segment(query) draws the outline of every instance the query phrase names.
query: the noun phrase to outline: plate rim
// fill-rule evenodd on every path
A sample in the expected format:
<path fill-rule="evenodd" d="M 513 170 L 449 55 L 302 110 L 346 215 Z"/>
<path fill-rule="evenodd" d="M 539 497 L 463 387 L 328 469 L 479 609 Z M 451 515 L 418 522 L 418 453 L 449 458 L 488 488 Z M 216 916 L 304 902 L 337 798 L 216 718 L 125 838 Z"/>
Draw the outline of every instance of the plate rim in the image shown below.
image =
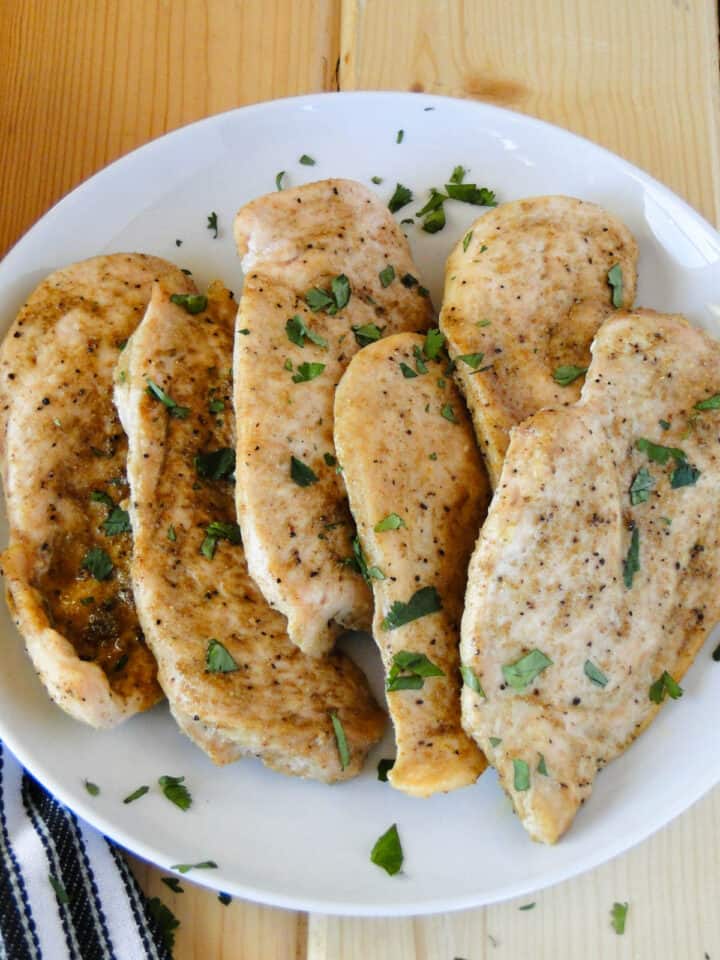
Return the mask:
<path fill-rule="evenodd" d="M 102 187 L 105 179 L 114 177 L 117 168 L 127 164 L 139 154 L 150 155 L 171 141 L 194 136 L 204 128 L 235 121 L 237 117 L 277 110 L 307 106 L 330 100 L 350 100 L 439 105 L 449 103 L 477 113 L 489 123 L 493 117 L 511 119 L 526 127 L 597 152 L 601 158 L 675 206 L 720 249 L 720 234 L 715 226 L 676 192 L 630 161 L 586 137 L 534 116 L 480 101 L 432 94 L 387 90 L 327 91 L 280 98 L 237 107 L 195 120 L 151 139 L 116 159 L 77 184 L 41 215 L 9 249 L 0 262 L 0 284 L 38 232 L 59 216 L 81 193 Z M 186 877 L 194 883 L 212 890 L 224 890 L 244 899 L 286 909 L 338 916 L 376 917 L 409 917 L 464 910 L 501 902 L 548 888 L 590 871 L 631 849 L 696 805 L 698 801 L 720 782 L 720 770 L 716 773 L 707 772 L 694 780 L 691 787 L 667 804 L 660 815 L 651 815 L 629 840 L 625 833 L 598 848 L 598 853 L 583 858 L 581 865 L 573 861 L 547 873 L 547 879 L 507 882 L 490 893 L 469 894 L 448 898 L 428 896 L 420 900 L 384 906 L 364 901 L 325 900 L 300 893 L 291 895 L 229 879 L 220 881 L 224 871 Z M 10 751 L 33 777 L 66 806 L 126 850 L 164 869 L 170 869 L 171 861 L 151 845 L 118 826 L 84 800 L 70 799 L 63 784 L 56 777 L 37 772 L 43 766 L 41 757 L 27 756 L 20 740 L 7 728 L 0 706 L 0 736 Z"/>

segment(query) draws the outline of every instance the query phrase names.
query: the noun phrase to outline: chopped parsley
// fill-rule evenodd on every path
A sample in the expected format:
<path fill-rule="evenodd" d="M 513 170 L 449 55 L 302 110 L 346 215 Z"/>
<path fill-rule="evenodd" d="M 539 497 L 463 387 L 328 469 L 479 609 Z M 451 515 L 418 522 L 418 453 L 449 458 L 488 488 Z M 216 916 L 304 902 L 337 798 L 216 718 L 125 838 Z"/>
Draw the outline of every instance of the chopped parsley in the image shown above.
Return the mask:
<path fill-rule="evenodd" d="M 521 759 L 513 759 L 514 779 L 514 789 L 519 792 L 524 792 L 530 789 L 530 773 L 528 763 Z"/>
<path fill-rule="evenodd" d="M 404 519 L 394 512 L 387 515 L 374 526 L 374 532 L 383 532 L 391 530 L 396 530 L 402 527 L 407 527 Z"/>
<path fill-rule="evenodd" d="M 672 699 L 678 699 L 682 696 L 684 691 L 680 686 L 668 672 L 664 671 L 658 680 L 653 683 L 649 689 L 649 699 L 654 703 L 659 704 L 665 699 L 666 693 Z"/>
<path fill-rule="evenodd" d="M 66 905 L 70 902 L 69 897 L 62 883 L 52 874 L 48 874 L 48 880 L 54 891 L 58 901 L 62 905 Z"/>
<path fill-rule="evenodd" d="M 125 804 L 129 804 L 142 797 L 148 793 L 150 788 L 146 785 L 142 785 L 130 794 L 124 798 L 123 803 Z"/>
<path fill-rule="evenodd" d="M 397 212 L 413 200 L 413 194 L 411 190 L 398 182 L 394 192 L 388 204 L 389 210 L 393 213 Z"/>
<path fill-rule="evenodd" d="M 588 367 L 580 367 L 572 365 L 563 365 L 556 368 L 553 372 L 553 378 L 555 382 L 564 387 L 569 385 L 587 372 Z"/>
<path fill-rule="evenodd" d="M 628 902 L 614 902 L 611 912 L 611 923 L 614 930 L 618 935 L 623 935 L 625 931 L 626 920 L 629 907 Z"/>
<path fill-rule="evenodd" d="M 701 471 L 687 462 L 681 462 L 673 471 L 671 477 L 671 487 L 675 489 L 687 486 L 694 486 L 701 474 Z"/>
<path fill-rule="evenodd" d="M 608 682 L 607 676 L 594 664 L 589 659 L 584 662 L 584 672 L 591 682 L 596 685 L 604 688 Z"/>
<path fill-rule="evenodd" d="M 103 531 L 106 535 L 111 536 L 123 533 L 128 533 L 132 532 L 128 510 L 127 511 L 117 506 L 115 506 L 105 520 L 101 525 Z"/>
<path fill-rule="evenodd" d="M 405 130 L 401 129 L 397 131 L 396 138 L 396 143 L 400 145 L 403 141 L 404 137 L 404 131 Z"/>
<path fill-rule="evenodd" d="M 110 496 L 106 492 L 98 490 L 92 490 L 89 501 L 101 503 L 111 509 L 115 506 L 114 502 Z"/>
<path fill-rule="evenodd" d="M 172 294 L 169 299 L 172 303 L 181 307 L 188 313 L 192 315 L 196 315 L 207 309 L 208 301 L 206 295 L 194 294 Z"/>
<path fill-rule="evenodd" d="M 525 904 L 519 907 L 519 911 L 528 911 L 534 909 L 536 905 L 536 902 L 530 902 L 532 903 Z"/>
<path fill-rule="evenodd" d="M 316 160 L 307 154 L 303 154 L 299 159 L 300 164 L 308 166 L 312 166 L 316 165 Z"/>
<path fill-rule="evenodd" d="M 315 362 L 305 362 L 297 366 L 297 372 L 293 375 L 292 380 L 295 383 L 309 382 L 315 379 L 322 374 L 325 369 L 326 364 Z"/>
<path fill-rule="evenodd" d="M 96 784 L 88 780 L 84 780 L 84 785 L 86 790 L 88 794 L 94 797 L 99 795 L 100 789 Z"/>
<path fill-rule="evenodd" d="M 423 654 L 410 651 L 401 651 L 394 655 L 392 664 L 386 680 L 386 690 L 389 692 L 408 689 L 417 690 L 423 687 L 425 678 L 431 677 L 444 676 L 444 672 Z"/>
<path fill-rule="evenodd" d="M 694 409 L 699 411 L 714 410 L 720 409 L 720 393 L 711 396 L 695 404 Z"/>
<path fill-rule="evenodd" d="M 393 281 L 396 275 L 394 267 L 392 265 L 388 264 L 384 269 L 379 272 L 378 276 L 382 287 L 387 288 Z"/>
<path fill-rule="evenodd" d="M 479 328 L 483 328 L 491 325 L 491 321 L 488 319 L 484 319 L 477 322 L 476 325 Z"/>
<path fill-rule="evenodd" d="M 445 188 L 449 198 L 475 205 L 486 206 L 496 206 L 497 202 L 495 192 L 485 187 L 479 187 L 475 184 L 463 183 L 446 183 Z"/>
<path fill-rule="evenodd" d="M 661 428 L 662 429 L 666 431 L 670 429 L 671 427 L 671 423 L 663 419 L 660 419 L 658 422 Z"/>
<path fill-rule="evenodd" d="M 165 775 L 158 778 L 158 783 L 162 790 L 165 797 L 181 809 L 186 812 L 192 804 L 192 798 L 187 788 L 184 784 L 185 777 L 176 777 Z M 176 866 L 171 869 L 179 869 Z"/>
<path fill-rule="evenodd" d="M 171 865 L 171 869 L 176 870 L 184 875 L 193 869 L 217 869 L 218 867 L 217 862 L 210 860 L 199 862 L 200 863 L 188 864 L 189 863 Z"/>
<path fill-rule="evenodd" d="M 209 412 L 216 414 L 220 413 L 225 410 L 225 405 L 224 401 L 217 399 L 210 399 L 208 406 Z"/>
<path fill-rule="evenodd" d="M 637 450 L 645 453 L 651 461 L 665 465 L 671 457 L 678 462 L 685 462 L 687 458 L 685 452 L 678 448 L 674 448 L 657 444 L 646 438 L 642 437 L 637 439 L 635 445 Z"/>
<path fill-rule="evenodd" d="M 376 185 L 380 185 L 383 181 L 383 180 L 384 179 L 379 176 L 375 175 L 376 176 L 371 177 L 371 182 Z"/>
<path fill-rule="evenodd" d="M 655 481 L 646 467 L 642 467 L 634 477 L 630 489 L 630 499 L 633 506 L 648 500 Z"/>
<path fill-rule="evenodd" d="M 422 223 L 422 230 L 433 235 L 444 228 L 446 224 L 446 218 L 443 206 L 440 206 L 425 217 Z"/>
<path fill-rule="evenodd" d="M 502 742 L 502 738 L 494 737 L 489 737 L 489 741 L 491 746 L 495 748 L 501 744 Z"/>
<path fill-rule="evenodd" d="M 237 523 L 231 522 L 213 521 L 207 527 L 205 533 L 205 537 L 201 545 L 200 550 L 201 554 L 209 560 L 213 559 L 216 549 L 218 541 L 225 540 L 234 545 L 240 545 L 242 542 L 241 532 Z"/>
<path fill-rule="evenodd" d="M 311 468 L 294 456 L 290 457 L 290 475 L 292 480 L 300 487 L 307 487 L 317 482 L 318 478 Z"/>
<path fill-rule="evenodd" d="M 177 538 L 175 528 L 172 524 L 168 526 L 167 533 L 167 539 L 172 542 L 176 542 Z"/>
<path fill-rule="evenodd" d="M 431 360 L 436 359 L 445 342 L 444 334 L 437 328 L 433 328 L 427 331 L 423 347 L 423 352 L 426 357 Z"/>
<path fill-rule="evenodd" d="M 461 665 L 460 670 L 464 684 L 470 688 L 474 692 L 485 698 L 485 693 L 479 679 L 471 667 L 465 665 Z"/>
<path fill-rule="evenodd" d="M 203 478 L 212 480 L 231 479 L 235 471 L 236 457 L 234 449 L 225 447 L 213 451 L 201 452 L 194 457 L 194 464 L 197 475 Z"/>
<path fill-rule="evenodd" d="M 85 569 L 96 581 L 103 581 L 109 578 L 113 570 L 113 563 L 106 551 L 99 547 L 92 547 L 86 553 L 83 558 L 81 565 L 81 569 Z"/>
<path fill-rule="evenodd" d="M 395 758 L 383 758 L 378 762 L 377 769 L 377 779 L 383 782 L 388 782 L 388 773 L 394 766 L 395 762 Z"/>
<path fill-rule="evenodd" d="M 332 279 L 330 292 L 317 287 L 310 288 L 305 295 L 305 301 L 313 312 L 325 312 L 329 315 L 334 315 L 348 304 L 351 294 L 351 288 L 347 275 L 341 274 Z"/>
<path fill-rule="evenodd" d="M 516 661 L 502 666 L 502 672 L 505 680 L 514 690 L 523 691 L 542 672 L 548 667 L 553 665 L 553 661 L 538 649 L 534 649 Z"/>
<path fill-rule="evenodd" d="M 361 348 L 380 339 L 382 335 L 382 331 L 375 323 L 371 323 L 361 326 L 353 326 L 352 328 L 356 341 Z"/>
<path fill-rule="evenodd" d="M 307 327 L 302 317 L 297 314 L 286 321 L 286 332 L 288 339 L 299 347 L 304 348 L 306 338 L 323 349 L 327 349 L 328 345 L 327 340 Z"/>
<path fill-rule="evenodd" d="M 416 369 L 419 374 L 425 374 L 429 371 L 424 361 L 423 352 L 419 346 L 415 345 L 413 348 L 413 353 L 416 360 Z"/>
<path fill-rule="evenodd" d="M 207 673 L 229 673 L 236 672 L 239 668 L 236 662 L 225 646 L 218 639 L 211 638 L 208 642 L 206 653 L 205 667 Z"/>
<path fill-rule="evenodd" d="M 85 606 L 91 605 L 95 603 L 95 596 L 87 596 L 80 599 L 80 603 Z"/>
<path fill-rule="evenodd" d="M 720 662 L 720 643 L 715 649 L 712 654 L 712 659 L 716 662 Z"/>
<path fill-rule="evenodd" d="M 453 424 L 457 424 L 458 422 L 452 407 L 450 404 L 445 404 L 441 409 L 441 416 Z"/>
<path fill-rule="evenodd" d="M 189 408 L 179 405 L 161 388 L 152 380 L 148 378 L 147 385 L 147 391 L 148 395 L 161 402 L 167 409 L 169 414 L 176 419 L 186 419 L 190 412 Z"/>
<path fill-rule="evenodd" d="M 634 576 L 640 569 L 639 548 L 639 528 L 633 527 L 630 544 L 627 554 L 623 563 L 623 580 L 625 585 L 628 589 L 632 588 Z"/>
<path fill-rule="evenodd" d="M 537 772 L 545 777 L 549 776 L 547 768 L 545 759 L 543 754 L 539 754 L 539 759 L 537 767 Z"/>
<path fill-rule="evenodd" d="M 403 361 L 401 361 L 399 366 L 404 378 L 408 379 L 417 377 L 418 373 L 416 372 L 408 365 Z"/>
<path fill-rule="evenodd" d="M 472 239 L 473 234 L 473 230 L 470 230 L 464 237 L 462 242 L 463 252 L 466 252 L 470 243 Z"/>
<path fill-rule="evenodd" d="M 400 601 L 394 601 L 381 624 L 382 630 L 393 630 L 403 626 L 410 622 L 441 610 L 442 606 L 441 598 L 434 586 L 426 586 L 416 591 L 407 603 Z"/>
<path fill-rule="evenodd" d="M 614 308 L 621 308 L 623 305 L 623 279 L 622 270 L 619 264 L 616 264 L 608 270 L 607 279 L 609 285 L 612 291 L 611 296 L 612 304 Z"/>
<path fill-rule="evenodd" d="M 456 359 L 457 361 L 461 361 L 475 370 L 477 369 L 484 358 L 484 354 L 480 351 L 479 353 L 475 353 L 463 355 L 459 355 Z"/>
<path fill-rule="evenodd" d="M 208 230 L 214 231 L 214 238 L 216 239 L 218 236 L 218 214 L 214 211 L 208 215 L 207 220 L 208 221 L 206 226 Z"/>
<path fill-rule="evenodd" d="M 337 744 L 341 767 L 341 770 L 346 770 L 350 763 L 350 752 L 345 732 L 341 722 L 336 712 L 331 711 L 330 715 Z"/>
<path fill-rule="evenodd" d="M 406 273 L 401 278 L 401 282 L 406 288 L 410 289 L 418 284 L 418 280 L 412 274 Z"/>
<path fill-rule="evenodd" d="M 372 580 L 385 580 L 386 578 L 383 572 L 376 566 L 368 566 L 359 538 L 356 535 L 352 540 L 352 544 L 353 556 L 346 558 L 342 561 L 345 565 L 350 566 L 360 574 L 369 586 Z"/>
<path fill-rule="evenodd" d="M 277 191 L 282 191 L 284 187 L 282 180 L 285 176 L 285 170 L 278 172 L 275 178 L 275 183 Z"/>
<path fill-rule="evenodd" d="M 391 876 L 397 874 L 401 869 L 403 862 L 403 852 L 396 824 L 394 824 L 375 842 L 370 855 L 371 862 L 382 868 Z"/>
<path fill-rule="evenodd" d="M 454 166 L 454 168 L 449 180 L 452 183 L 458 184 L 463 182 L 466 173 L 466 169 L 461 165 Z"/>
<path fill-rule="evenodd" d="M 324 461 L 327 466 L 332 467 L 337 465 L 337 461 L 334 455 L 327 452 L 322 455 L 324 460 Z"/>

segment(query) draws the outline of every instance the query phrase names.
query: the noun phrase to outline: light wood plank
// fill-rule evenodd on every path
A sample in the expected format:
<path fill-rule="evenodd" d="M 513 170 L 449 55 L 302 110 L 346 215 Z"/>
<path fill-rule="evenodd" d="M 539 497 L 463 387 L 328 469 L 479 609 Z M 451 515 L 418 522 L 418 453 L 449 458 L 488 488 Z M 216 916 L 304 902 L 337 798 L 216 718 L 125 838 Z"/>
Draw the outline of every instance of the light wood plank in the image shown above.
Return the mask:
<path fill-rule="evenodd" d="M 252 102 L 334 88 L 338 50 L 339 10 L 336 0 L 190 0 L 155 2 L 132 0 L 27 0 L 0 3 L 0 172 L 0 254 L 50 206 L 93 172 L 148 140 L 201 117 Z"/>
<path fill-rule="evenodd" d="M 718 84 L 717 4 L 711 0 L 510 0 L 343 0 L 340 80 L 342 89 L 400 89 L 479 99 L 540 117 L 594 140 L 641 166 L 687 199 L 712 222 L 720 218 L 720 88 Z"/>
<path fill-rule="evenodd" d="M 483 909 L 407 920 L 329 918 L 316 915 L 310 917 L 307 960 L 453 960 L 578 960 L 684 960 L 720 957 L 720 923 L 717 910 L 720 894 L 720 790 L 715 790 L 670 826 L 624 856 L 589 873 L 532 896 Z M 630 903 L 625 934 L 619 937 L 610 926 L 610 910 L 615 901 Z M 519 911 L 520 906 L 535 902 L 533 910 Z"/>

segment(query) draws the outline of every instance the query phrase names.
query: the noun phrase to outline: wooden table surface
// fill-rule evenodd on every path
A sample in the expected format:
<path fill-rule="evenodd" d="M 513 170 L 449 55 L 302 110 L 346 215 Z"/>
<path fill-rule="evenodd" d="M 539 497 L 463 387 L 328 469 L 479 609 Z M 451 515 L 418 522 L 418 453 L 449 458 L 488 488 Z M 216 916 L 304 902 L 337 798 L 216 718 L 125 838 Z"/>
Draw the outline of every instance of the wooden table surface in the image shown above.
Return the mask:
<path fill-rule="evenodd" d="M 587 136 L 635 162 L 683 196 L 714 223 L 720 222 L 720 91 L 718 83 L 718 13 L 712 0 L 282 0 L 0 0 L 0 253 L 6 250 L 51 204 L 93 172 L 145 141 L 200 117 L 248 103 L 319 90 L 393 89 L 422 91 L 483 100 L 538 116 Z M 520 913 L 516 902 L 461 913 L 409 920 L 361 920 L 297 914 L 237 901 L 223 907 L 214 895 L 183 881 L 184 894 L 171 894 L 154 866 L 133 862 L 143 887 L 169 904 L 179 920 L 175 960 L 454 960 L 526 960 L 633 958 L 659 960 L 720 960 L 720 787 L 674 823 L 626 855 L 582 877 L 535 895 L 536 908 Z M 630 902 L 626 934 L 620 938 L 609 927 L 609 910 L 615 900 Z"/>

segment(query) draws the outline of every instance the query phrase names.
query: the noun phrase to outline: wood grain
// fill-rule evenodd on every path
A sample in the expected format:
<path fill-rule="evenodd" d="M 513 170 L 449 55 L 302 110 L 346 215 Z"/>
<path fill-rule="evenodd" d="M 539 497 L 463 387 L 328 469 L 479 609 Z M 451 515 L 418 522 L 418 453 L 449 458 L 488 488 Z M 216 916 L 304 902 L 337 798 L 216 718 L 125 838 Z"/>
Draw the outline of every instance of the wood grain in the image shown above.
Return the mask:
<path fill-rule="evenodd" d="M 195 0 L 151 2 L 144 0 L 6 0 L 0 3 L 0 172 L 0 252 L 4 252 L 46 209 L 77 184 L 113 160 L 153 138 L 196 119 L 251 102 L 334 88 L 338 50 L 339 8 L 334 0 Z"/>
<path fill-rule="evenodd" d="M 680 193 L 711 219 L 720 220 L 720 90 L 718 86 L 717 6 L 709 0 L 350 0 L 0 0 L 0 252 L 6 249 L 46 209 L 73 186 L 118 156 L 179 125 L 238 105 L 293 94 L 335 88 L 337 59 L 342 89 L 404 89 L 477 98 L 536 115 L 583 134 L 639 164 Z M 518 902 L 457 914 L 411 920 L 353 920 L 300 915 L 237 901 L 224 907 L 214 894 L 183 880 L 184 894 L 173 894 L 161 881 L 162 871 L 130 858 L 145 890 L 168 904 L 179 919 L 175 960 L 422 960 L 576 960 L 706 960 L 720 960 L 720 789 L 627 856 L 535 896 L 535 909 L 519 913 Z M 618 938 L 609 926 L 609 909 L 615 899 L 631 902 L 626 935 Z"/>
<path fill-rule="evenodd" d="M 398 89 L 474 98 L 532 114 L 586 136 L 638 164 L 686 198 L 711 221 L 720 219 L 720 88 L 718 84 L 717 4 L 710 0 L 520 0 L 343 0 L 340 78 L 341 89 Z"/>

